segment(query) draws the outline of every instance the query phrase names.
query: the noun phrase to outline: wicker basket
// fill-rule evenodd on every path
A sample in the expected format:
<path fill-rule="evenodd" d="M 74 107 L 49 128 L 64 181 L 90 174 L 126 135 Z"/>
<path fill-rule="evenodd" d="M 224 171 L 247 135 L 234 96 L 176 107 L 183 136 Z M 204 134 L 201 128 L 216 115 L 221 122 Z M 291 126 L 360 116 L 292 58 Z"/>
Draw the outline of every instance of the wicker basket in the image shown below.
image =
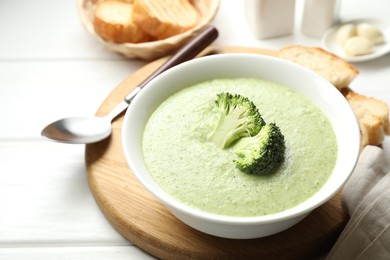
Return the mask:
<path fill-rule="evenodd" d="M 146 60 L 152 60 L 169 54 L 177 49 L 206 25 L 210 23 L 214 18 L 219 8 L 220 0 L 194 0 L 192 1 L 197 9 L 200 13 L 202 18 L 200 22 L 193 28 L 183 33 L 161 40 L 152 41 L 143 43 L 114 43 L 105 40 L 95 33 L 92 22 L 93 16 L 93 8 L 94 10 L 96 0 L 77 0 L 79 13 L 82 23 L 88 32 L 105 44 L 106 47 L 110 50 L 121 54 L 128 58 L 136 58 Z"/>

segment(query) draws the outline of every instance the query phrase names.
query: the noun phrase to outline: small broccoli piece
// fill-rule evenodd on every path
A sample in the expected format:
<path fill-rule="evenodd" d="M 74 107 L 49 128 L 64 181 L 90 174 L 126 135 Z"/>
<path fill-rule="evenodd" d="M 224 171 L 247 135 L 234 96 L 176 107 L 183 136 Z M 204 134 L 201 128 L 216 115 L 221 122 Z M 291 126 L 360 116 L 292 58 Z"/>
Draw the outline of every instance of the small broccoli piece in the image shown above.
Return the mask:
<path fill-rule="evenodd" d="M 237 168 L 246 173 L 253 174 L 259 174 L 257 175 L 266 174 L 272 172 L 284 158 L 285 146 L 284 137 L 279 128 L 274 123 L 264 125 L 257 135 L 252 137 L 241 138 L 234 146 L 233 150 L 239 158 L 234 161 Z"/>
<path fill-rule="evenodd" d="M 255 105 L 249 99 L 238 94 L 220 93 L 215 100 L 215 104 L 219 113 L 219 120 L 213 132 L 207 137 L 212 141 L 220 148 L 226 148 L 240 138 L 245 137 L 253 136 L 257 134 L 265 123 Z"/>

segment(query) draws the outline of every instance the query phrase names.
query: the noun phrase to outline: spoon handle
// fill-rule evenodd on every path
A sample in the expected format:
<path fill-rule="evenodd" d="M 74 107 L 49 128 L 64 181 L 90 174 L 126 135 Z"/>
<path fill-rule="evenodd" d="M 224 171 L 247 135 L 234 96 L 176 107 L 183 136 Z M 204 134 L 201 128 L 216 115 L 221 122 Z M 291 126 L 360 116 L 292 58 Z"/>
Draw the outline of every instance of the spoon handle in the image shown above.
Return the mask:
<path fill-rule="evenodd" d="M 218 32 L 216 28 L 211 25 L 208 25 L 195 36 L 186 43 L 177 51 L 164 63 L 155 71 L 148 77 L 135 89 L 128 94 L 125 98 L 126 103 L 130 104 L 132 100 L 141 89 L 154 78 L 158 75 L 172 67 L 193 58 L 203 50 L 215 40 L 218 36 Z"/>

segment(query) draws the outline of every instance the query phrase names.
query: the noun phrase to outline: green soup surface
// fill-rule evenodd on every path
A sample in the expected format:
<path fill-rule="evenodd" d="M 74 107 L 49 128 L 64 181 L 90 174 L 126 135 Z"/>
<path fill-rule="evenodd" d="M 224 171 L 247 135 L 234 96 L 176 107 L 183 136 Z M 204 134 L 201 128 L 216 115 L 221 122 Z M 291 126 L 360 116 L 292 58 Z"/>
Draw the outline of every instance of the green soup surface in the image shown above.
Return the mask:
<path fill-rule="evenodd" d="M 321 110 L 308 99 L 294 90 L 269 81 L 252 78 L 224 78 L 210 80 L 187 87 L 168 98 L 154 111 L 145 126 L 142 145 L 144 158 L 147 168 L 160 187 L 176 199 L 190 206 L 212 213 L 231 216 L 258 216 L 276 213 L 295 206 L 309 198 L 321 188 L 330 175 L 334 167 L 337 155 L 337 142 L 332 126 Z M 214 102 L 217 94 L 222 92 L 237 93 L 250 99 L 258 108 L 266 123 L 276 123 L 285 137 L 286 149 L 285 159 L 277 170 L 271 174 L 262 176 L 246 174 L 237 169 L 233 161 L 237 157 L 231 149 L 221 149 L 207 139 L 208 134 L 214 129 L 218 115 L 215 109 Z"/>

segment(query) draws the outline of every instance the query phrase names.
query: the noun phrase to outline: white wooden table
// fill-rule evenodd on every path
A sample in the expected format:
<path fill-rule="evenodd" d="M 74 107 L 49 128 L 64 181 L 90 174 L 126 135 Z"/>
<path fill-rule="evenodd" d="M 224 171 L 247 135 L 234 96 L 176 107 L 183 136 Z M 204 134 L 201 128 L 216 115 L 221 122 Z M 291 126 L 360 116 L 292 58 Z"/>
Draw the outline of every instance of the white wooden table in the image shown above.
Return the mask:
<path fill-rule="evenodd" d="M 1 0 L 0 5 L 0 212 L 0 259 L 148 259 L 153 258 L 135 247 L 112 228 L 97 206 L 88 186 L 84 161 L 84 145 L 68 145 L 45 141 L 40 136 L 41 129 L 48 123 L 62 117 L 73 115 L 92 115 L 104 99 L 117 84 L 143 65 L 143 61 L 129 60 L 110 52 L 84 30 L 78 17 L 75 0 Z M 215 44 L 243 46 L 277 49 L 290 44 L 321 46 L 320 40 L 304 37 L 297 27 L 294 35 L 268 40 L 258 41 L 246 27 L 243 11 L 243 1 L 222 0 L 220 9 L 214 23 L 221 33 Z M 390 55 L 374 61 L 356 64 L 361 73 L 350 86 L 359 93 L 377 97 L 390 104 Z M 390 0 L 343 0 L 340 14 L 343 19 L 359 18 L 365 16 L 389 19 Z M 388 138 L 385 143 L 386 151 L 390 147 Z"/>

